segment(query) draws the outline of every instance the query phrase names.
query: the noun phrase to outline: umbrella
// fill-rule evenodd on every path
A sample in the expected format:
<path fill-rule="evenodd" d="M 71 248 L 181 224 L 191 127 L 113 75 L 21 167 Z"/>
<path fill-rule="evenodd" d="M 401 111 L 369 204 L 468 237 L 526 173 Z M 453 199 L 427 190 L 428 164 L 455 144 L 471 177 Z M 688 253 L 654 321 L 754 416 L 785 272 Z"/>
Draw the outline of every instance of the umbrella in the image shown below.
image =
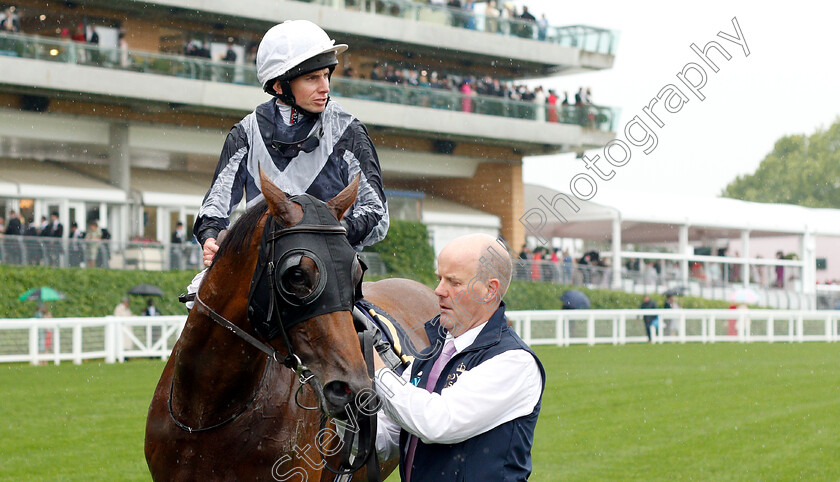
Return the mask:
<path fill-rule="evenodd" d="M 28 290 L 19 297 L 19 301 L 27 301 L 31 300 L 40 301 L 54 301 L 66 299 L 66 295 L 50 287 L 43 286 L 41 287 L 33 288 Z"/>
<path fill-rule="evenodd" d="M 582 292 L 575 290 L 567 290 L 562 294 L 561 299 L 563 303 L 563 309 L 589 309 L 591 305 L 589 298 Z"/>
<path fill-rule="evenodd" d="M 759 296 L 756 292 L 751 289 L 747 288 L 740 288 L 729 294 L 729 300 L 737 303 L 748 304 L 753 304 L 758 302 Z"/>
<path fill-rule="evenodd" d="M 156 286 L 147 284 L 140 284 L 131 288 L 128 292 L 129 295 L 148 296 L 157 296 L 161 297 L 165 295 L 161 289 Z"/>
<path fill-rule="evenodd" d="M 681 286 L 682 287 L 677 287 L 671 288 L 662 293 L 665 297 L 671 296 L 682 296 L 686 290 L 686 288 Z"/>

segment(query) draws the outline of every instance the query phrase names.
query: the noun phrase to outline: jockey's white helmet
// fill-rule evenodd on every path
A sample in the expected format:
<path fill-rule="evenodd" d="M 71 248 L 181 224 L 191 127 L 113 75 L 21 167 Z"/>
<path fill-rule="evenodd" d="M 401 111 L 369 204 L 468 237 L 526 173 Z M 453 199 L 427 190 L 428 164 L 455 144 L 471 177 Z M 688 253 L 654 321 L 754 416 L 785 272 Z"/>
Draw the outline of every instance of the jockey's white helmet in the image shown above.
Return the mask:
<path fill-rule="evenodd" d="M 336 56 L 349 48 L 346 44 L 335 45 L 335 41 L 329 38 L 326 32 L 314 23 L 306 20 L 288 20 L 269 29 L 260 42 L 256 59 L 258 80 L 266 92 L 273 94 L 272 84 L 274 80 L 289 81 L 301 75 L 327 67 L 333 68 L 338 64 Z"/>

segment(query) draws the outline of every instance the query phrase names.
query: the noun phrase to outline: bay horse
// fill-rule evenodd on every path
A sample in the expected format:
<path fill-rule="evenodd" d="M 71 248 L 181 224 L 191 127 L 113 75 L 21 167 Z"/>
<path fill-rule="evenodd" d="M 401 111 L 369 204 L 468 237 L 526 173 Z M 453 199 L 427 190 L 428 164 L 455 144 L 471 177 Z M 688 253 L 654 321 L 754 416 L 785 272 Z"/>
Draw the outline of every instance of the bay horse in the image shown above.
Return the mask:
<path fill-rule="evenodd" d="M 298 306 L 298 323 L 287 327 L 283 318 L 266 327 L 267 319 L 253 316 L 251 287 L 266 260 L 260 248 L 288 229 L 307 224 L 298 230 L 316 237 L 318 229 L 302 221 L 307 214 L 302 205 L 290 199 L 261 172 L 260 177 L 265 200 L 247 211 L 231 228 L 206 274 L 184 328 L 161 375 L 148 412 L 145 442 L 146 461 L 154 480 L 283 480 L 332 481 L 336 476 L 323 467 L 322 455 L 316 447 L 323 415 L 341 419 L 346 406 L 352 405 L 355 395 L 372 387 L 351 312 L 345 307 L 326 313 Z M 352 278 L 351 291 L 363 274 L 357 263 L 327 266 L 334 254 L 314 255 L 311 246 L 297 246 L 288 261 L 277 260 L 277 289 L 272 282 L 267 289 L 282 291 L 278 296 L 303 300 L 321 288 L 329 299 L 347 298 L 339 293 Z M 363 285 L 365 298 L 392 315 L 418 350 L 429 344 L 421 324 L 438 314 L 437 298 L 429 287 L 407 279 L 389 279 Z M 347 210 L 356 201 L 358 178 L 325 205 L 333 219 L 321 219 L 328 232 L 319 236 L 348 243 L 345 236 L 331 236 Z M 396 459 L 379 465 L 383 479 L 396 467 Z M 247 342 L 233 330 L 258 338 L 263 348 Z M 297 372 L 283 366 L 293 353 L 297 359 Z M 365 467 L 346 480 L 368 480 Z M 336 273 L 344 283 L 324 283 L 319 281 Z M 328 450 L 326 460 L 333 467 L 338 466 L 338 456 Z M 286 334 L 273 338 L 262 335 L 279 331 Z M 302 382 L 310 384 L 312 390 L 301 390 Z M 342 443 L 336 436 L 327 447 Z M 224 326 L 214 315 L 235 327 Z M 313 305 L 324 305 L 319 297 Z"/>

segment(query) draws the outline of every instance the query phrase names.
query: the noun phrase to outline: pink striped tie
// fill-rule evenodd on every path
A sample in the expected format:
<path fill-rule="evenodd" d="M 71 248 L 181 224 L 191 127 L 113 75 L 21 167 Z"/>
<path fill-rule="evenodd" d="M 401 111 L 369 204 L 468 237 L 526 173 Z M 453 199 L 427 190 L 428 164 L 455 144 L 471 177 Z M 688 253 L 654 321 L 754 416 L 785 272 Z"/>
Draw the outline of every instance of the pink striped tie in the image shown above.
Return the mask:
<path fill-rule="evenodd" d="M 456 352 L 453 340 L 449 340 L 446 344 L 440 356 L 436 361 L 433 366 L 427 380 L 426 387 L 427 391 L 431 393 L 433 392 L 439 377 L 444 367 Z M 409 445 L 406 457 L 406 481 L 410 482 L 413 462 L 414 457 L 418 441 L 418 436 L 410 435 Z"/>

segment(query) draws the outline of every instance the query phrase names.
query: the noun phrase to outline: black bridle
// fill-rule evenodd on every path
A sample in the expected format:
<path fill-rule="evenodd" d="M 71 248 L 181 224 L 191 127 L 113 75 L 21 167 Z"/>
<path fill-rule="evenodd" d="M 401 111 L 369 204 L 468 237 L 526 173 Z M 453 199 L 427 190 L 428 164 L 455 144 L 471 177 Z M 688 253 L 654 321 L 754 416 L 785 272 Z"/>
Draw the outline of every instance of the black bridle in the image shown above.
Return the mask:
<path fill-rule="evenodd" d="M 303 307 L 303 311 L 293 311 L 298 317 L 309 316 L 305 308 L 325 294 L 327 301 L 319 304 L 334 308 L 346 305 L 346 286 L 336 280 L 330 280 L 325 265 L 316 252 L 309 249 L 289 248 L 278 256 L 276 246 L 282 238 L 297 235 L 326 237 L 341 236 L 339 246 L 343 249 L 342 243 L 352 250 L 346 239 L 346 229 L 337 222 L 333 225 L 314 224 L 312 218 L 324 220 L 323 210 L 327 209 L 324 203 L 304 194 L 291 199 L 304 206 L 304 221 L 293 226 L 276 229 L 277 224 L 271 216 L 265 225 L 258 262 L 252 282 L 249 297 L 249 319 L 257 332 L 268 341 L 281 334 L 286 350 L 285 356 L 271 345 L 260 340 L 215 311 L 199 297 L 200 288 L 195 294 L 195 307 L 215 322 L 265 354 L 272 360 L 294 371 L 300 384 L 294 396 L 296 405 L 305 410 L 317 410 L 319 406 L 307 407 L 300 403 L 299 396 L 304 386 L 310 385 L 321 407 L 326 407 L 322 383 L 295 353 L 287 332 L 289 328 L 305 320 L 301 319 L 285 320 L 281 312 Z M 334 469 L 324 462 L 325 468 L 338 475 L 350 475 L 367 465 L 368 481 L 380 481 L 378 460 L 375 453 L 376 413 L 359 418 L 358 453 L 350 463 L 355 435 L 351 430 L 343 441 L 342 459 L 338 468 Z M 302 298 L 299 304 L 277 284 L 276 271 L 286 265 L 283 261 L 291 256 L 299 261 L 301 255 L 311 258 L 321 271 L 321 278 L 312 290 L 313 294 Z M 259 386 L 251 399 L 229 419 L 209 427 L 193 428 L 177 421 L 172 408 L 172 389 L 174 385 L 174 374 L 169 395 L 169 414 L 176 426 L 191 433 L 213 430 L 233 421 L 245 412 L 257 397 L 265 380 L 267 367 Z M 373 355 L 373 331 L 367 330 L 358 334 L 369 378 L 374 378 Z M 266 310 L 256 309 L 253 299 L 256 294 L 268 295 Z M 351 286 L 351 303 L 348 311 L 352 311 L 352 301 L 361 295 L 359 278 L 358 286 Z M 353 250 L 352 270 L 364 269 L 364 265 Z M 255 323 L 254 312 L 265 313 L 265 319 Z M 335 287 L 343 292 L 339 294 L 327 293 L 326 287 Z M 326 426 L 327 416 L 322 410 L 321 430 Z M 307 208 L 313 208 L 318 216 L 307 216 Z M 267 283 L 267 293 L 260 293 Z M 328 243 L 326 250 L 337 245 Z M 321 253 L 333 259 L 332 253 Z"/>

